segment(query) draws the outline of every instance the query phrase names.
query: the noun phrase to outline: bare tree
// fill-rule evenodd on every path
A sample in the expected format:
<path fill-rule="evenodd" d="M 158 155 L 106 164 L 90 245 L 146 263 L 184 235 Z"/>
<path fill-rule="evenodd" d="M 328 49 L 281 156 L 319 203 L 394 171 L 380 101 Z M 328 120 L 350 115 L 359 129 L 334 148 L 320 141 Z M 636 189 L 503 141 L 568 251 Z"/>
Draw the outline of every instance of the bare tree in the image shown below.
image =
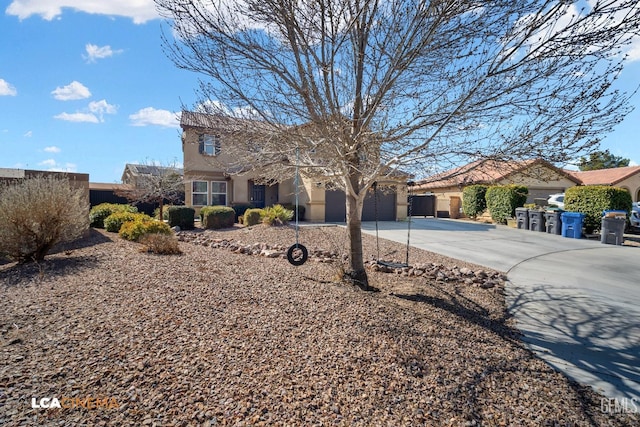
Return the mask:
<path fill-rule="evenodd" d="M 628 94 L 621 93 L 612 85 L 622 70 L 627 47 L 640 31 L 639 1 L 611 0 L 578 2 L 542 0 L 459 1 L 453 0 L 155 0 L 162 14 L 171 21 L 172 33 L 163 37 L 168 54 L 178 67 L 205 75 L 199 90 L 201 101 L 213 113 L 250 119 L 238 127 L 233 147 L 239 166 L 254 168 L 267 178 L 290 177 L 295 163 L 306 173 L 345 190 L 350 248 L 350 277 L 365 288 L 368 284 L 362 256 L 361 215 L 366 190 L 376 181 L 398 169 L 426 175 L 478 159 L 520 159 L 541 158 L 554 162 L 565 162 L 597 144 L 599 136 L 628 114 Z M 257 119 L 263 124 L 256 129 L 249 125 Z"/>
<path fill-rule="evenodd" d="M 120 189 L 115 191 L 117 195 L 127 198 L 129 201 L 141 203 L 157 203 L 159 207 L 160 220 L 163 218 L 163 209 L 165 201 L 173 203 L 184 199 L 184 185 L 181 168 L 178 168 L 175 162 L 169 163 L 164 165 L 151 162 L 138 164 L 131 165 L 136 171 L 131 178 L 130 187 L 125 189 Z"/>

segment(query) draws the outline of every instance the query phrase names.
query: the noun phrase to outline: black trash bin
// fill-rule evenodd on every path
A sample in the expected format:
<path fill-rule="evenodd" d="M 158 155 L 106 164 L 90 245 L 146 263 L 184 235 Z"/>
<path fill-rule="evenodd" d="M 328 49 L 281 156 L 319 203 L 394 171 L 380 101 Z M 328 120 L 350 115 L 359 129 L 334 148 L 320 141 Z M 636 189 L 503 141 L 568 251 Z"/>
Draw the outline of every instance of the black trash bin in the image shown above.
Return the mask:
<path fill-rule="evenodd" d="M 529 230 L 533 231 L 544 232 L 546 231 L 545 226 L 545 220 L 544 211 L 543 211 L 533 209 L 528 211 L 529 226 Z"/>
<path fill-rule="evenodd" d="M 562 210 L 555 210 L 553 211 L 549 211 L 545 212 L 546 232 L 550 234 L 561 235 L 562 231 L 562 222 L 561 218 Z"/>
<path fill-rule="evenodd" d="M 603 217 L 601 224 L 601 243 L 605 244 L 609 244 L 622 245 L 624 240 L 624 231 L 626 224 L 626 218 L 614 217 Z"/>
<path fill-rule="evenodd" d="M 516 220 L 517 228 L 520 229 L 525 229 L 525 230 L 529 229 L 529 227 L 528 208 L 520 207 L 515 209 L 516 216 Z"/>

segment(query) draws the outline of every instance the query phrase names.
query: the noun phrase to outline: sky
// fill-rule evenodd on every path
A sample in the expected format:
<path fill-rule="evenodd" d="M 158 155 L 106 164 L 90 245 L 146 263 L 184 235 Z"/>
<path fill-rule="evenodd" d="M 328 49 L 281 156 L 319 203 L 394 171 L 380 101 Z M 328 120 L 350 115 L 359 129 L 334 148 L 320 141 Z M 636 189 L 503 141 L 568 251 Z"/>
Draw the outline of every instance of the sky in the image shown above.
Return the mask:
<path fill-rule="evenodd" d="M 71 0 L 15 0 L 0 2 L 0 152 L 0 168 L 18 168 L 89 173 L 91 182 L 119 183 L 126 163 L 157 162 L 162 164 L 183 163 L 178 115 L 183 106 L 191 107 L 196 103 L 197 74 L 177 68 L 163 51 L 161 39 L 162 29 L 169 30 L 157 13 L 153 0 L 113 0 L 94 2 Z M 608 149 L 615 155 L 631 159 L 631 165 L 640 165 L 640 93 L 631 99 L 635 110 L 609 134 L 603 136 L 602 149 Z M 633 91 L 640 83 L 640 59 L 627 65 L 619 82 L 621 90 Z"/>

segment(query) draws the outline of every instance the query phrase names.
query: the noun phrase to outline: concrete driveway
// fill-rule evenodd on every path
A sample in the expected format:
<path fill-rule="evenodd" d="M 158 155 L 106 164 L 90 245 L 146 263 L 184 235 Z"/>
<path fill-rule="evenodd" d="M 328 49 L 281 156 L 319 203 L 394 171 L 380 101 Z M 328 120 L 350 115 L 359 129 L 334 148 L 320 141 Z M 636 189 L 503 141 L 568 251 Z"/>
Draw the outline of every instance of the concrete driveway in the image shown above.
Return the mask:
<path fill-rule="evenodd" d="M 624 402 L 634 402 L 636 408 L 640 406 L 640 256 L 640 248 L 605 245 L 598 241 L 566 238 L 550 234 L 457 220 L 413 218 L 411 225 L 410 245 L 505 272 L 510 280 L 506 287 L 508 309 L 514 317 L 528 347 L 553 367 L 580 383 L 589 384 L 606 396 Z M 407 222 L 379 222 L 379 237 L 403 243 L 407 242 Z M 363 232 L 375 235 L 375 222 L 365 222 Z"/>

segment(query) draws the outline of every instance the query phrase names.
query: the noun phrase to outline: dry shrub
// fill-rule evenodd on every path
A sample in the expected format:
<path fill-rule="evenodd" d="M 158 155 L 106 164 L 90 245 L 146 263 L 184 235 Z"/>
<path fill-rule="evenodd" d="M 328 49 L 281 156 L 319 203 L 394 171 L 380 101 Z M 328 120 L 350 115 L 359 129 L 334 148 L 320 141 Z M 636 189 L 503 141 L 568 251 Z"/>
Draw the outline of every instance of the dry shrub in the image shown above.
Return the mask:
<path fill-rule="evenodd" d="M 0 254 L 4 253 L 12 259 L 21 262 L 42 261 L 55 244 L 72 241 L 82 236 L 89 226 L 89 202 L 81 189 L 74 188 L 67 178 L 38 176 L 17 181 L 7 181 L 0 186 Z"/>
<path fill-rule="evenodd" d="M 183 254 L 179 247 L 178 242 L 174 235 L 152 233 L 150 234 L 146 234 L 139 240 L 142 245 L 141 252 L 145 252 L 164 255 Z"/>

